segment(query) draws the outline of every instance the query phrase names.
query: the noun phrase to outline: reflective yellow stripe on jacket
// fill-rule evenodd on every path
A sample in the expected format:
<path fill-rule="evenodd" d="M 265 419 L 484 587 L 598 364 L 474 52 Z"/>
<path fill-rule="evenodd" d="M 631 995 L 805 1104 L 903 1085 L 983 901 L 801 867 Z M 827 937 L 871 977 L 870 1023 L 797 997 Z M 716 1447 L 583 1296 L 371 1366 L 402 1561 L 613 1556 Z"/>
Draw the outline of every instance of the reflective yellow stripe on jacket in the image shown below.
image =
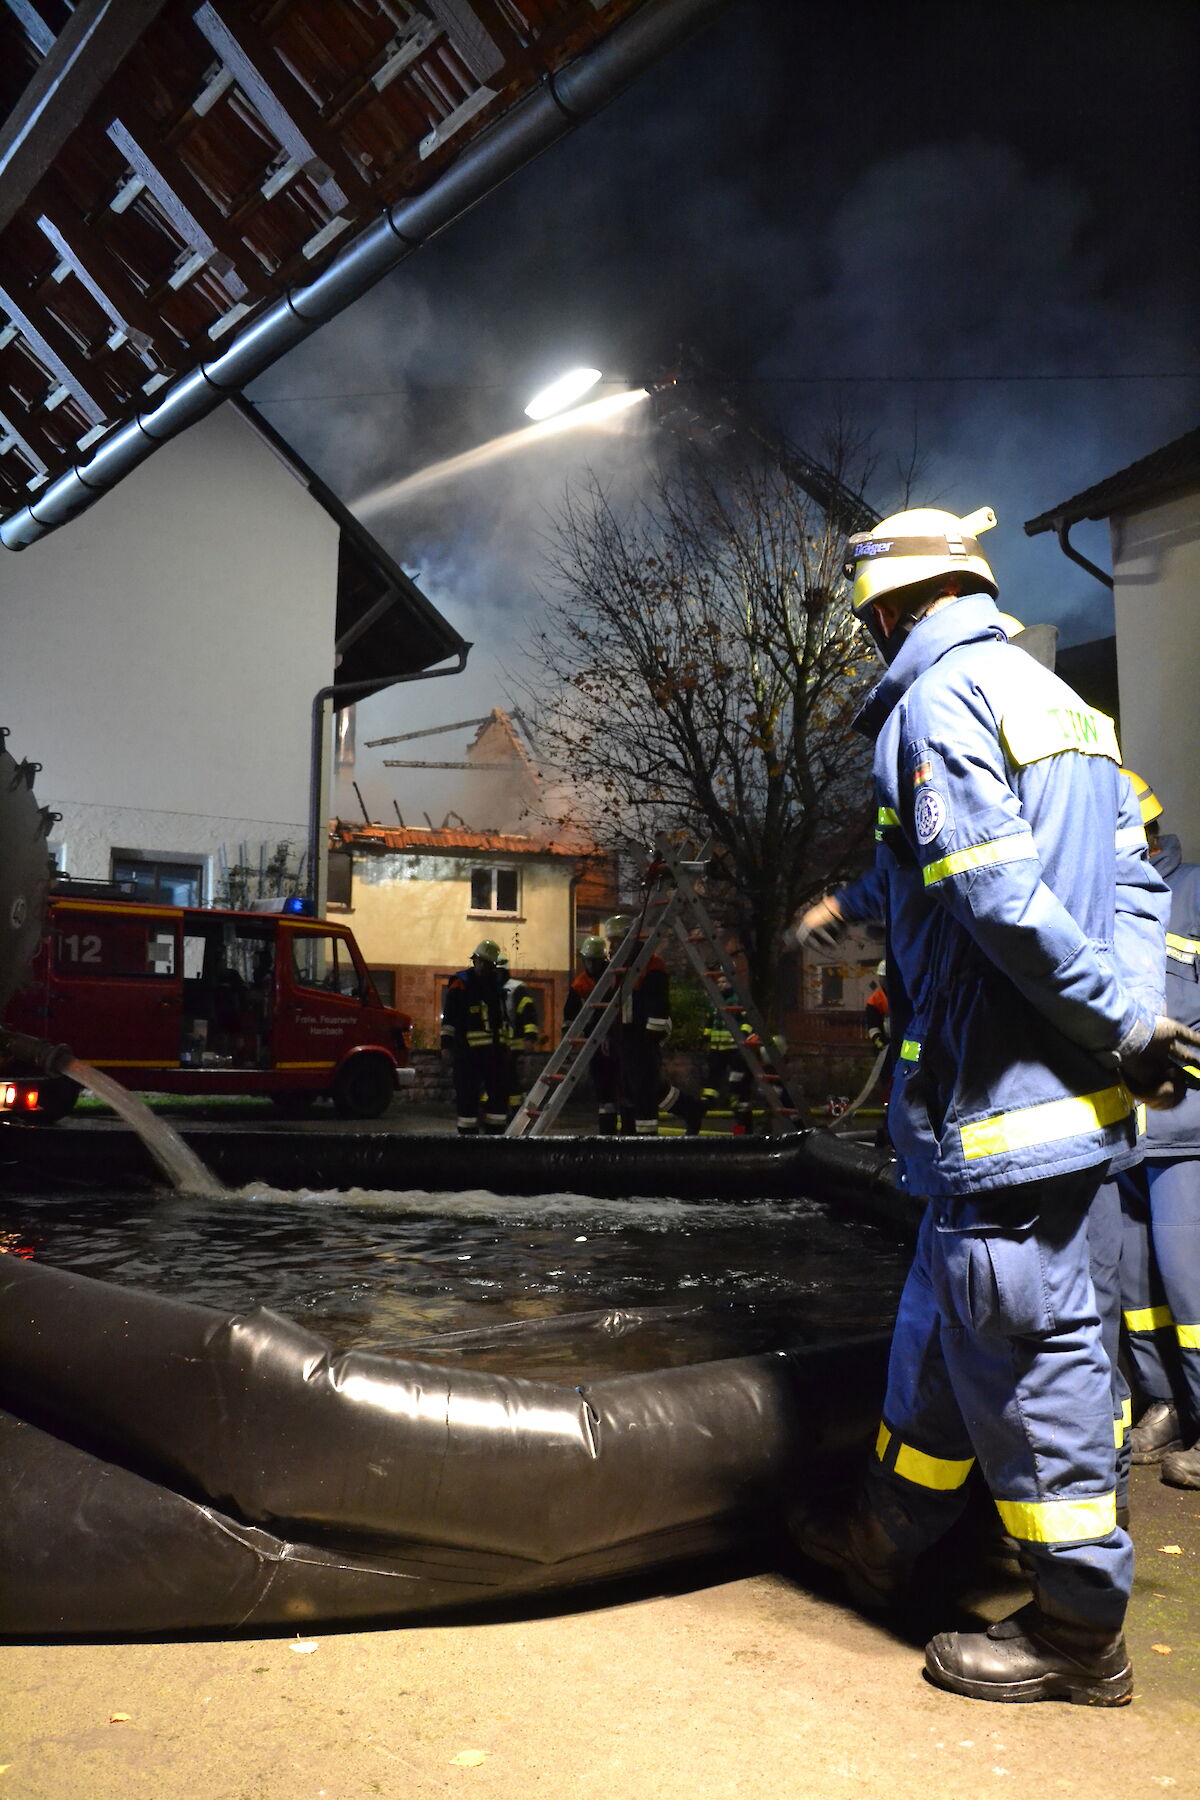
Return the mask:
<path fill-rule="evenodd" d="M 1017 1151 L 1067 1138 L 1120 1122 L 1133 1112 L 1134 1103 L 1123 1086 L 1115 1086 L 1083 1097 L 1070 1097 L 998 1115 L 960 1127 L 960 1138 L 964 1157 L 969 1160 Z"/>
<path fill-rule="evenodd" d="M 1188 938 L 1168 931 L 1166 937 L 1167 954 L 1177 960 L 1192 963 L 1200 952 L 1200 940 Z"/>
<path fill-rule="evenodd" d="M 1021 831 L 950 854 L 925 866 L 923 870 L 924 886 L 929 887 L 956 874 L 989 866 L 1036 858 L 1037 853 L 1031 832 Z"/>

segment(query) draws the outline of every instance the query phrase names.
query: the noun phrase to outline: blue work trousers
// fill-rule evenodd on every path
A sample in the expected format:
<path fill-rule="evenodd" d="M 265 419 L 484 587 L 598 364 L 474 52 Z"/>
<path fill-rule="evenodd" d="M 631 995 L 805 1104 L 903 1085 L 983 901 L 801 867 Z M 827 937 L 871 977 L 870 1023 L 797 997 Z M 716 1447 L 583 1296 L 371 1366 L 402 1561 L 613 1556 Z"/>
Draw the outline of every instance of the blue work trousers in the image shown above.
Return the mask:
<path fill-rule="evenodd" d="M 1121 1276 L 1124 1224 L 1119 1180 L 1115 1177 L 1103 1183 L 1091 1205 L 1088 1216 L 1089 1259 L 1097 1307 L 1101 1320 L 1101 1335 L 1110 1370 L 1116 1463 L 1116 1502 L 1119 1510 L 1127 1507 L 1131 1453 L 1128 1436 L 1133 1417 L 1130 1388 L 1121 1367 L 1119 1358 L 1122 1320 Z"/>
<path fill-rule="evenodd" d="M 1148 1160 L 1118 1179 L 1124 1219 L 1121 1271 L 1122 1305 L 1133 1366 L 1146 1399 L 1173 1402 L 1181 1414 L 1189 1444 L 1200 1434 L 1200 1158 Z"/>
<path fill-rule="evenodd" d="M 1116 1522 L 1113 1378 L 1091 1271 L 1089 1213 L 1106 1172 L 1100 1167 L 1052 1179 L 929 1202 L 900 1304 L 892 1345 L 884 1416 L 868 1481 L 867 1502 L 901 1552 L 912 1557 L 942 1537 L 963 1507 L 965 1482 L 976 1459 L 1008 1532 L 1017 1539 L 1039 1603 L 1054 1616 L 1114 1631 L 1121 1627 L 1132 1583 L 1132 1543 Z"/>

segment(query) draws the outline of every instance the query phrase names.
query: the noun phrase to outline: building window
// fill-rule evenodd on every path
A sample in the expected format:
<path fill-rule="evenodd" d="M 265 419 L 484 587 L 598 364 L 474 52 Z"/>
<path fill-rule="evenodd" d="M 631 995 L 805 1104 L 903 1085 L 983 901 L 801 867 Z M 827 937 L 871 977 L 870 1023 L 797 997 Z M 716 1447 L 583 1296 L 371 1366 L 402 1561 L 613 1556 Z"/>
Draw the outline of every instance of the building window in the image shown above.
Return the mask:
<path fill-rule="evenodd" d="M 343 851 L 331 851 L 328 856 L 327 903 L 349 909 L 352 905 L 352 873 L 353 863 L 351 853 Z"/>
<path fill-rule="evenodd" d="M 842 1007 L 844 1003 L 844 975 L 840 966 L 823 966 L 820 971 L 820 1006 L 824 1008 Z"/>
<path fill-rule="evenodd" d="M 519 909 L 519 885 L 518 872 L 515 867 L 475 867 L 471 873 L 471 913 L 483 913 L 516 914 Z"/>
<path fill-rule="evenodd" d="M 112 859 L 112 881 L 129 884 L 132 897 L 144 902 L 184 907 L 197 907 L 202 903 L 204 870 L 202 862 L 185 859 L 144 857 L 136 853 L 114 851 Z"/>

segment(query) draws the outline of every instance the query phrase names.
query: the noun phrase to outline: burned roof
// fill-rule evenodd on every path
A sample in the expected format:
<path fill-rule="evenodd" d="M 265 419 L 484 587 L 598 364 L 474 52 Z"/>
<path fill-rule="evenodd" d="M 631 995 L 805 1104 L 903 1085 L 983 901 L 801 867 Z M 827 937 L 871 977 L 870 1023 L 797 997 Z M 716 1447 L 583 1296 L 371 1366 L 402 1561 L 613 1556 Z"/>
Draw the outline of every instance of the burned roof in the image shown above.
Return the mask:
<path fill-rule="evenodd" d="M 1200 428 L 1187 433 L 1025 524 L 1025 534 L 1032 536 L 1086 519 L 1101 520 L 1137 506 L 1149 505 L 1200 486 Z"/>
<path fill-rule="evenodd" d="M 164 441 L 239 389 L 497 184 L 596 111 L 725 0 L 338 0 L 76 0 L 0 5 L 0 512 L 0 539 L 17 550 L 79 513 Z"/>

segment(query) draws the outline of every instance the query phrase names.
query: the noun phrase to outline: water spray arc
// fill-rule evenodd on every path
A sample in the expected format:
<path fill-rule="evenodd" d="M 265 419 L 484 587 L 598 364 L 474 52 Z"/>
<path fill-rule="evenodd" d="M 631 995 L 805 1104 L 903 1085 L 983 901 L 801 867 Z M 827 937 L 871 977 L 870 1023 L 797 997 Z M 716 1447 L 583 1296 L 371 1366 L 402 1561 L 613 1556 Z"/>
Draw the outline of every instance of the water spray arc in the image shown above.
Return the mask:
<path fill-rule="evenodd" d="M 433 488 L 531 448 L 562 433 L 584 427 L 601 428 L 609 426 L 649 397 L 648 389 L 636 387 L 541 419 L 477 447 L 429 465 L 400 480 L 382 485 L 351 503 L 351 510 L 360 518 L 369 518 L 409 502 Z"/>

